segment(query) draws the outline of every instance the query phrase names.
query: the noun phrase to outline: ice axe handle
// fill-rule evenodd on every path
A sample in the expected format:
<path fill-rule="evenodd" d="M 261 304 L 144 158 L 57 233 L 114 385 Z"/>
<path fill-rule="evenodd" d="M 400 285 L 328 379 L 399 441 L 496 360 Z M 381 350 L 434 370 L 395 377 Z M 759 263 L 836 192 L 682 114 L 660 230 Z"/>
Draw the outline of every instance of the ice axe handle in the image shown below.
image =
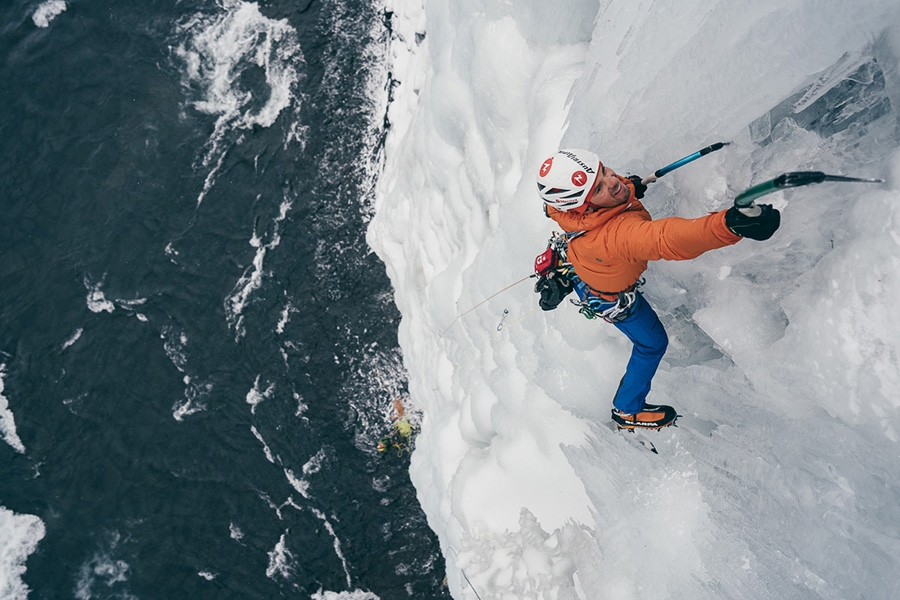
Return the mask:
<path fill-rule="evenodd" d="M 641 182 L 644 186 L 656 181 L 661 177 L 674 170 L 710 153 L 721 149 L 731 143 L 729 142 L 717 142 L 693 153 L 658 170 L 651 175 L 645 178 Z"/>
<path fill-rule="evenodd" d="M 743 214 L 752 218 L 761 215 L 761 210 L 755 203 L 755 199 L 775 191 L 779 186 L 776 185 L 775 180 L 770 180 L 747 189 L 737 196 L 734 201 L 734 206 Z"/>
<path fill-rule="evenodd" d="M 746 207 L 741 207 L 737 209 L 743 214 L 748 217 L 754 218 L 759 216 L 763 210 L 757 205 L 751 201 L 750 205 Z"/>

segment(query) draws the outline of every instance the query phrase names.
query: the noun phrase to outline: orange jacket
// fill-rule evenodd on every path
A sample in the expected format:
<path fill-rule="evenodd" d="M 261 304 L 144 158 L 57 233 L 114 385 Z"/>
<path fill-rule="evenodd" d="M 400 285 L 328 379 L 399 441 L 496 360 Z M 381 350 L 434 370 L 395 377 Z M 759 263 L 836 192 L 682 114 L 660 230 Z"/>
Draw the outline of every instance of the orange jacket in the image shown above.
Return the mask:
<path fill-rule="evenodd" d="M 567 257 L 578 276 L 593 289 L 600 292 L 613 293 L 626 290 L 636 283 L 651 260 L 685 260 L 694 258 L 710 250 L 734 244 L 743 238 L 732 233 L 725 225 L 723 211 L 695 219 L 672 217 L 653 221 L 649 213 L 639 201 L 633 198 L 634 191 L 632 182 L 620 178 L 632 190 L 632 199 L 623 205 L 581 215 L 560 211 L 548 206 L 547 214 L 567 232 L 587 231 L 569 242 Z"/>

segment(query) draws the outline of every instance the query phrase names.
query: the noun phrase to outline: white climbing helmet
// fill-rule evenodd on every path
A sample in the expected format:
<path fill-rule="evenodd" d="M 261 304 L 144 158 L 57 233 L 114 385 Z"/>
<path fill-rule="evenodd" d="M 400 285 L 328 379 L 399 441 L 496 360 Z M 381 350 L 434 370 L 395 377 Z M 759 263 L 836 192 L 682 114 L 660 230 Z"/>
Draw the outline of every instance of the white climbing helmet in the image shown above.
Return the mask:
<path fill-rule="evenodd" d="M 568 211 L 581 207 L 587 201 L 596 178 L 602 167 L 602 163 L 597 155 L 587 150 L 577 149 L 561 149 L 542 163 L 538 174 L 537 183 L 539 195 L 546 204 L 562 211 Z"/>

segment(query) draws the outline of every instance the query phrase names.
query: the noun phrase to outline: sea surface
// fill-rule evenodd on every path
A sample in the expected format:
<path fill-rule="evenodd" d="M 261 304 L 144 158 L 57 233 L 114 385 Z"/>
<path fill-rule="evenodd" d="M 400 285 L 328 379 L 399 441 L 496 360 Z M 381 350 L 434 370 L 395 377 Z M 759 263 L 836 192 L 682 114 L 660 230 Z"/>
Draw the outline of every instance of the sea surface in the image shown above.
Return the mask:
<path fill-rule="evenodd" d="M 144 0 L 136 3 L 105 0 L 8 0 L 0 4 L 0 367 L 7 425 L 0 439 L 0 507 L 40 518 L 46 528 L 22 575 L 30 599 L 93 598 L 351 598 L 359 600 L 445 597 L 444 563 L 408 478 L 408 455 L 375 450 L 396 416 L 393 401 L 406 399 L 406 379 L 396 335 L 399 317 L 384 267 L 364 242 L 381 156 L 390 79 L 385 60 L 391 20 L 379 3 L 362 0 Z"/>

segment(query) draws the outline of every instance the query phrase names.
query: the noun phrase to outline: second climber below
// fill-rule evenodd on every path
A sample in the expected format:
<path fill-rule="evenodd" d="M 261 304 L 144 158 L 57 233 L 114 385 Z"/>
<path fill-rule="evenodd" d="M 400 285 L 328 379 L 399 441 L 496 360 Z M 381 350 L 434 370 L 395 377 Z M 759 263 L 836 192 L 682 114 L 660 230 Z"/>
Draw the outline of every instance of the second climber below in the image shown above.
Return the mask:
<path fill-rule="evenodd" d="M 603 164 L 596 153 L 580 149 L 562 149 L 542 162 L 537 179 L 538 192 L 545 205 L 545 214 L 572 236 L 568 244 L 567 259 L 574 271 L 574 289 L 588 312 L 610 322 L 633 343 L 632 353 L 613 400 L 612 417 L 618 428 L 632 429 L 639 428 L 658 429 L 673 424 L 678 415 L 672 406 L 646 404 L 651 383 L 668 345 L 668 337 L 656 313 L 638 289 L 649 260 L 691 260 L 708 251 L 734 244 L 746 237 L 757 240 L 768 240 L 780 226 L 780 213 L 769 205 L 760 205 L 761 214 L 749 218 L 734 207 L 694 219 L 673 217 L 654 220 L 639 200 L 647 189 L 638 176 L 625 178 Z"/>

